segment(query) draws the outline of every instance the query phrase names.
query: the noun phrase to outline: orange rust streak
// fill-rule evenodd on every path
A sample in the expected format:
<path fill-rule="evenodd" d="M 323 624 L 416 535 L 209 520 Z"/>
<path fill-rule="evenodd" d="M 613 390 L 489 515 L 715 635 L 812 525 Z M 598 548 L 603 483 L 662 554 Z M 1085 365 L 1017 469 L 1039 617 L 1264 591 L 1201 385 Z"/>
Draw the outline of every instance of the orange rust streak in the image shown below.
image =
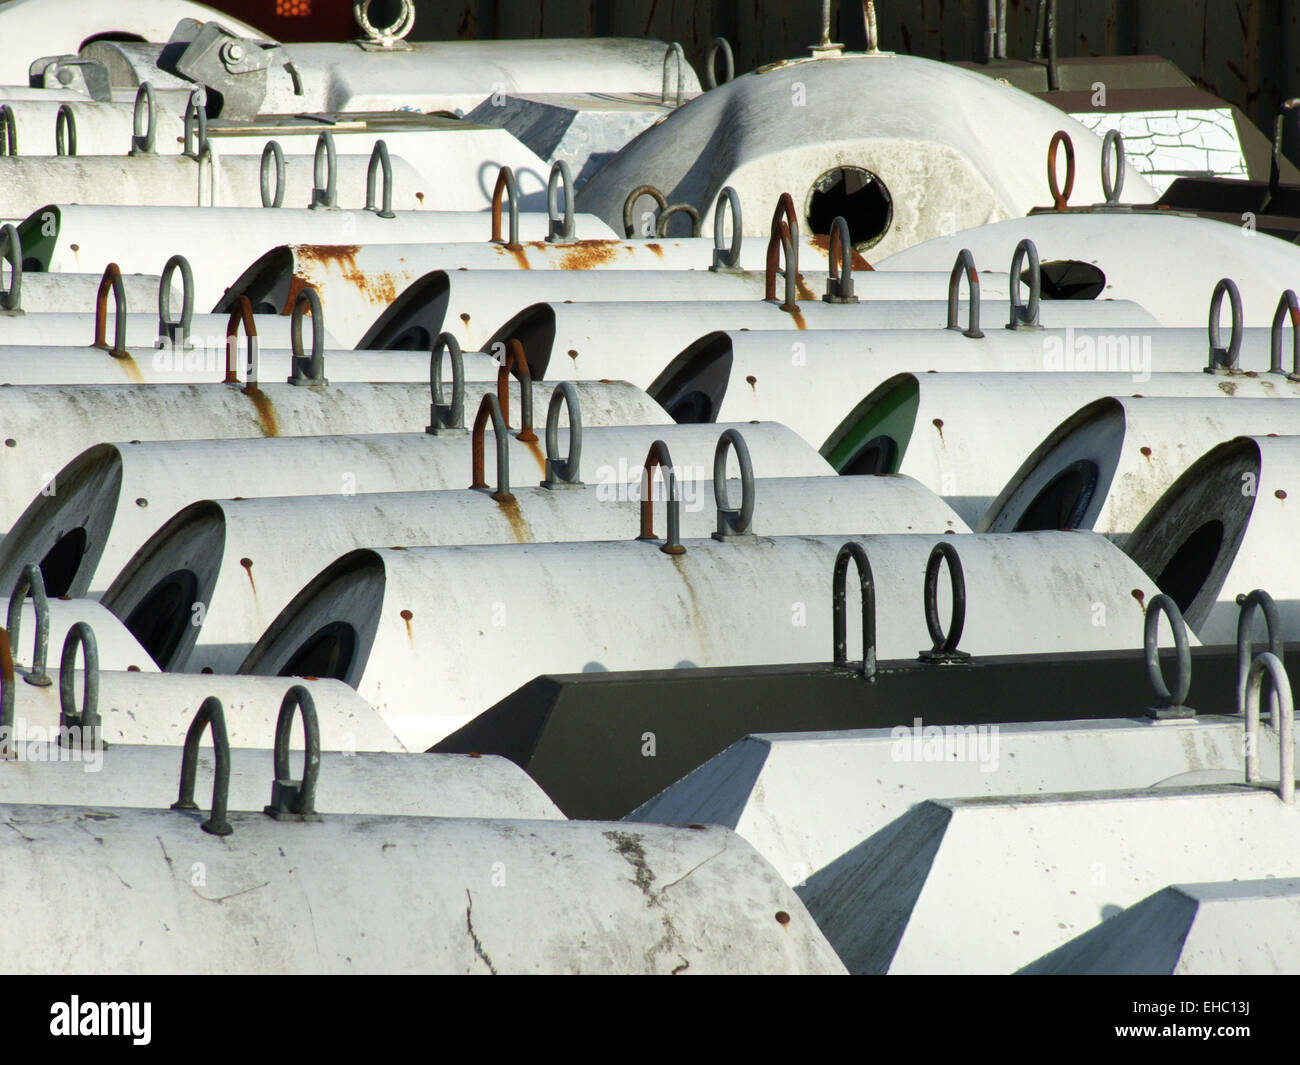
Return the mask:
<path fill-rule="evenodd" d="M 136 361 L 133 357 L 128 354 L 123 356 L 113 356 L 116 362 L 120 364 L 127 377 L 134 383 L 144 383 L 144 378 Z"/>
<path fill-rule="evenodd" d="M 409 642 L 414 646 L 412 621 L 413 613 L 407 609 L 400 610 L 400 616 L 403 620 L 406 628 Z"/>
<path fill-rule="evenodd" d="M 850 261 L 852 267 L 855 271 L 860 270 L 874 271 L 874 268 L 865 257 L 864 258 L 856 248 L 851 251 Z M 828 234 L 814 234 L 811 238 L 811 242 L 817 247 L 829 255 L 829 247 L 830 239 Z"/>
<path fill-rule="evenodd" d="M 253 562 L 250 558 L 245 557 L 240 559 L 240 564 L 246 571 L 253 592 L 256 596 L 256 586 L 252 571 Z"/>
<path fill-rule="evenodd" d="M 801 311 L 797 307 L 787 311 L 794 320 L 796 327 L 800 330 L 807 330 L 807 325 Z"/>
<path fill-rule="evenodd" d="M 512 533 L 518 543 L 528 543 L 532 542 L 531 532 L 521 513 L 520 507 L 517 499 L 513 498 L 508 501 L 498 501 L 497 504 L 511 526 Z"/>
<path fill-rule="evenodd" d="M 272 403 L 269 397 L 259 389 L 252 389 L 246 388 L 241 390 L 242 394 L 248 397 L 253 404 L 259 421 L 263 436 L 276 438 L 279 434 L 278 420 Z"/>
<path fill-rule="evenodd" d="M 540 471 L 545 475 L 546 469 L 545 457 L 539 443 L 535 440 L 531 441 L 521 441 L 530 451 L 533 455 L 538 465 Z"/>
<path fill-rule="evenodd" d="M 561 246 L 562 254 L 559 259 L 558 265 L 561 270 L 588 270 L 613 261 L 622 242 L 612 239 L 588 239 Z M 538 240 L 529 244 L 540 248 L 554 247 Z"/>
<path fill-rule="evenodd" d="M 802 274 L 796 274 L 796 291 L 799 298 L 810 300 L 817 299 L 805 282 Z"/>
<path fill-rule="evenodd" d="M 650 242 L 645 245 L 648 250 L 649 250 L 662 260 L 664 257 L 664 252 L 661 244 L 654 242 Z"/>

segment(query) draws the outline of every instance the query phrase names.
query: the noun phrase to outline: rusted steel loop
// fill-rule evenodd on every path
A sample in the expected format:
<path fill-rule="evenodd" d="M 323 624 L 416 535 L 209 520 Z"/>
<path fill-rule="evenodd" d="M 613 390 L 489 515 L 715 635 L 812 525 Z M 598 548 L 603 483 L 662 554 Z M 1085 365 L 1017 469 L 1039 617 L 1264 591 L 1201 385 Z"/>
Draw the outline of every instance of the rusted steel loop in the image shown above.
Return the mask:
<path fill-rule="evenodd" d="M 1075 159 L 1073 143 L 1068 133 L 1063 130 L 1058 130 L 1051 139 L 1047 157 L 1047 168 L 1049 188 L 1055 210 L 1064 211 L 1067 207 L 1069 198 L 1073 190 L 1075 178 Z M 1064 189 L 1060 188 L 1057 172 L 1057 150 L 1060 145 L 1065 145 L 1066 177 Z"/>
<path fill-rule="evenodd" d="M 1282 331 L 1288 315 L 1292 331 L 1292 369 L 1288 376 L 1292 380 L 1300 380 L 1300 303 L 1294 290 L 1288 289 L 1283 292 L 1276 309 L 1271 327 L 1270 346 L 1270 372 L 1283 374 L 1282 357 Z"/>
<path fill-rule="evenodd" d="M 516 337 L 506 341 L 506 354 L 497 372 L 497 391 L 507 428 L 509 428 L 509 376 L 512 369 L 519 382 L 521 401 L 521 424 L 517 439 L 524 443 L 533 443 L 538 439 L 534 431 L 532 385 L 531 374 L 522 344 Z"/>
<path fill-rule="evenodd" d="M 487 420 L 491 418 L 495 438 L 498 486 L 491 498 L 500 503 L 514 502 L 515 498 L 510 490 L 509 467 L 509 439 L 508 430 L 498 397 L 489 391 L 483 397 L 474 422 L 471 439 L 472 480 L 471 489 L 485 490 L 489 487 L 485 479 L 484 438 Z"/>
<path fill-rule="evenodd" d="M 260 345 L 251 303 L 247 296 L 241 294 L 229 317 L 226 332 L 227 361 L 224 383 L 235 384 L 239 382 L 236 354 L 238 347 L 237 337 L 241 324 L 248 344 L 245 366 L 246 381 L 244 391 L 250 393 L 258 391 L 258 380 Z"/>
<path fill-rule="evenodd" d="M 784 278 L 785 298 L 780 309 L 787 311 L 797 310 L 797 269 L 793 264 L 796 253 L 789 228 L 784 221 L 774 221 L 773 230 L 768 242 L 765 270 L 765 301 L 776 302 L 776 275 L 780 267 L 781 257 L 784 257 Z"/>
<path fill-rule="evenodd" d="M 227 819 L 230 770 L 230 749 L 222 703 L 216 696 L 209 696 L 203 702 L 187 731 L 184 743 L 178 800 L 170 806 L 172 810 L 193 811 L 198 809 L 194 796 L 200 742 L 205 729 L 211 728 L 213 742 L 215 766 L 211 815 L 201 826 L 203 831 L 220 836 L 230 835 L 233 830 Z"/>
<path fill-rule="evenodd" d="M 682 555 L 687 551 L 681 543 L 680 526 L 680 491 L 667 445 L 663 440 L 656 440 L 649 449 L 642 473 L 640 508 L 640 533 L 637 539 L 649 541 L 658 539 L 653 530 L 654 478 L 652 470 L 658 466 L 664 471 L 667 493 L 667 536 L 660 550 L 664 553 L 672 555 Z"/>
<path fill-rule="evenodd" d="M 109 263 L 106 267 L 98 289 L 96 299 L 94 340 L 91 346 L 105 350 L 115 358 L 129 358 L 127 347 L 127 308 L 124 284 L 119 266 L 115 263 Z M 114 300 L 114 343 L 110 349 L 107 339 L 107 307 L 110 290 Z"/>
<path fill-rule="evenodd" d="M 877 669 L 877 650 L 874 578 L 866 551 L 858 542 L 847 542 L 839 550 L 834 567 L 832 595 L 833 617 L 833 663 L 837 666 L 847 666 L 847 571 L 850 560 L 856 564 L 860 588 L 863 648 L 862 653 L 862 673 L 867 680 L 874 679 Z"/>
<path fill-rule="evenodd" d="M 502 225 L 502 205 L 503 197 L 509 197 L 509 240 L 504 242 L 507 250 L 520 250 L 519 235 L 519 226 L 518 187 L 512 168 L 503 165 L 499 171 L 491 202 L 491 243 L 503 243 L 501 233 Z"/>

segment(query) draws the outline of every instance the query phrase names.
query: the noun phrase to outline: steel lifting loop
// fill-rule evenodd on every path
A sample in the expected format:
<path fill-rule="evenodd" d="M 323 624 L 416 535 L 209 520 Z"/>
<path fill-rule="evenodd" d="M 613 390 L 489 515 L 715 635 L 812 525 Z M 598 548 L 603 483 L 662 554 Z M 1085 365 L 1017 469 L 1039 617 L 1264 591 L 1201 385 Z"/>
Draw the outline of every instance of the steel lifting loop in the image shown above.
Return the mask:
<path fill-rule="evenodd" d="M 56 154 L 60 156 L 67 156 L 74 157 L 78 154 L 76 117 L 71 104 L 63 103 L 56 114 L 55 127 Z"/>
<path fill-rule="evenodd" d="M 258 391 L 258 377 L 260 345 L 251 303 L 247 296 L 241 295 L 231 313 L 227 323 L 226 336 L 227 357 L 224 384 L 239 384 L 237 369 L 238 332 L 241 324 L 247 341 L 248 351 L 245 367 L 246 384 L 243 391 L 250 394 Z"/>
<path fill-rule="evenodd" d="M 389 150 L 384 140 L 380 139 L 374 145 L 367 169 L 365 210 L 375 212 L 378 218 L 393 219 L 397 217 L 392 209 L 393 195 L 393 174 Z M 382 206 L 376 203 L 376 185 L 381 173 L 383 185 Z"/>
<path fill-rule="evenodd" d="M 218 156 L 210 143 L 205 142 L 200 150 L 197 160 L 197 183 L 196 202 L 197 206 L 216 207 L 218 198 Z M 204 190 L 205 176 L 207 180 L 207 195 L 205 204 Z"/>
<path fill-rule="evenodd" d="M 1272 321 L 1270 343 L 1271 347 L 1270 360 L 1270 373 L 1283 373 L 1282 356 L 1282 330 L 1289 313 L 1292 332 L 1292 368 L 1287 378 L 1294 381 L 1300 380 L 1300 303 L 1294 290 L 1288 289 L 1281 296 Z"/>
<path fill-rule="evenodd" d="M 12 758 L 15 754 L 13 743 L 16 695 L 15 690 L 15 670 L 8 633 L 4 630 L 0 630 L 0 759 Z"/>
<path fill-rule="evenodd" d="M 263 811 L 276 820 L 297 821 L 319 821 L 314 805 L 321 758 L 318 718 L 313 698 L 307 688 L 301 685 L 295 685 L 286 692 L 281 704 L 276 725 L 273 753 L 273 780 L 271 801 Z M 301 781 L 290 779 L 290 742 L 295 709 L 301 714 L 304 736 L 304 769 Z"/>
<path fill-rule="evenodd" d="M 139 87 L 134 101 L 132 146 L 129 155 L 154 154 L 156 145 L 157 111 L 157 104 L 153 86 L 149 81 L 144 81 Z"/>
<path fill-rule="evenodd" d="M 455 336 L 445 332 L 439 336 L 432 349 L 430 364 L 430 388 L 431 392 L 430 423 L 426 428 L 426 433 L 437 436 L 460 436 L 465 434 L 465 388 L 463 352 Z M 444 350 L 450 355 L 452 371 L 452 396 L 450 404 L 443 403 L 442 358 Z"/>
<path fill-rule="evenodd" d="M 520 384 L 521 425 L 516 438 L 524 443 L 533 443 L 538 440 L 534 431 L 532 385 L 531 375 L 522 344 L 517 338 L 511 338 L 506 343 L 506 355 L 497 373 L 497 392 L 507 427 L 509 429 L 509 374 L 513 370 Z"/>
<path fill-rule="evenodd" d="M 200 741 L 205 728 L 210 728 L 212 733 L 215 767 L 211 815 L 201 826 L 204 831 L 217 836 L 230 835 L 233 831 L 227 819 L 230 771 L 230 749 L 222 703 L 216 696 L 209 696 L 203 702 L 187 731 L 184 743 L 180 783 L 178 800 L 170 806 L 172 810 L 193 811 L 198 809 L 194 796 Z"/>
<path fill-rule="evenodd" d="M 573 239 L 575 229 L 573 191 L 573 180 L 570 168 L 564 160 L 557 160 L 552 166 L 548 179 L 547 195 L 548 229 L 547 242 L 551 243 Z M 559 196 L 562 185 L 564 196 L 564 208 L 562 214 L 559 207 Z"/>
<path fill-rule="evenodd" d="M 97 641 L 91 626 L 86 621 L 78 621 L 68 631 L 63 647 L 60 662 L 59 695 L 60 706 L 59 739 L 60 745 L 66 737 L 71 740 L 68 729 L 77 728 L 79 733 L 77 746 L 86 748 L 88 736 L 90 747 L 107 747 L 100 734 L 102 724 L 98 712 L 100 680 Z M 75 688 L 75 668 L 79 649 L 83 659 L 82 708 L 77 710 Z"/>
<path fill-rule="evenodd" d="M 1294 714 L 1293 696 L 1287 672 L 1280 658 L 1271 652 L 1265 651 L 1256 656 L 1251 665 L 1246 685 L 1245 710 L 1246 783 L 1257 783 L 1260 779 L 1259 757 L 1258 753 L 1260 729 L 1260 706 L 1264 677 L 1266 673 L 1277 699 L 1277 711 L 1272 722 L 1278 734 L 1280 752 L 1279 781 L 1279 797 L 1284 803 L 1293 804 L 1295 796 Z"/>
<path fill-rule="evenodd" d="M 1072 141 L 1068 133 L 1063 130 L 1058 130 L 1051 139 L 1047 157 L 1047 167 L 1049 190 L 1052 196 L 1055 210 L 1064 211 L 1067 207 L 1069 198 L 1073 191 L 1075 176 L 1075 159 Z M 1062 190 L 1058 182 L 1056 161 L 1058 148 L 1062 143 L 1065 147 L 1066 175 L 1064 190 Z"/>
<path fill-rule="evenodd" d="M 650 196 L 655 202 L 660 211 L 667 210 L 668 204 L 667 199 L 661 191 L 652 185 L 642 185 L 633 189 L 625 200 L 623 210 L 624 233 L 626 238 L 631 239 L 639 235 L 632 219 L 632 213 L 636 202 L 643 196 Z M 654 231 L 652 227 L 648 227 L 646 231 L 641 235 L 647 237 Z"/>
<path fill-rule="evenodd" d="M 733 80 L 735 73 L 734 53 L 729 43 L 724 37 L 717 37 L 712 40 L 706 53 L 704 74 L 706 90 L 712 90 L 720 84 L 725 84 Z M 716 80 L 716 58 L 720 52 L 724 62 L 724 74 L 720 82 Z"/>
<path fill-rule="evenodd" d="M 495 439 L 498 487 L 491 497 L 499 503 L 510 503 L 516 500 L 510 490 L 509 465 L 509 441 L 508 430 L 499 399 L 495 394 L 489 392 L 484 395 L 477 412 L 473 427 L 471 441 L 472 479 L 471 489 L 484 490 L 489 488 L 485 478 L 484 436 L 488 417 L 492 420 Z"/>
<path fill-rule="evenodd" d="M 291 373 L 287 380 L 289 385 L 318 387 L 328 384 L 325 374 L 325 336 L 323 308 L 317 291 L 312 285 L 304 285 L 298 292 L 292 311 L 291 322 Z M 312 324 L 312 340 L 310 357 L 304 354 L 303 335 L 303 316 L 310 312 Z"/>
<path fill-rule="evenodd" d="M 279 143 L 272 139 L 265 145 L 261 155 L 260 180 L 261 203 L 264 208 L 281 208 L 284 202 L 286 182 L 284 153 Z M 272 192 L 272 179 L 274 179 L 274 192 Z"/>
<path fill-rule="evenodd" d="M 656 440 L 650 447 L 642 472 L 640 503 L 640 533 L 637 539 L 647 541 L 658 540 L 653 530 L 653 490 L 655 481 L 652 471 L 656 466 L 664 470 L 667 492 L 667 534 L 665 542 L 660 549 L 664 553 L 678 556 L 687 552 L 681 543 L 680 528 L 680 491 L 667 445 L 663 440 Z"/>
<path fill-rule="evenodd" d="M 1106 132 L 1103 141 L 1101 157 L 1101 182 L 1106 204 L 1112 206 L 1119 205 L 1125 177 L 1126 159 L 1123 137 L 1118 130 L 1113 129 Z M 1114 156 L 1114 176 L 1112 177 L 1111 157 Z"/>
<path fill-rule="evenodd" d="M 390 26 L 382 29 L 377 28 L 369 21 L 368 10 L 371 0 L 354 0 L 353 7 L 354 20 L 370 42 L 385 47 L 391 47 L 399 40 L 406 37 L 412 30 L 415 18 L 415 11 L 412 0 L 401 0 L 401 11 L 396 22 Z"/>
<path fill-rule="evenodd" d="M 833 663 L 837 666 L 847 666 L 847 568 L 851 560 L 855 563 L 858 574 L 861 600 L 863 649 L 862 654 L 862 675 L 869 680 L 874 680 L 877 670 L 875 591 L 873 574 L 866 551 L 858 542 L 847 542 L 840 549 L 836 558 L 833 576 L 832 602 L 833 612 Z"/>
<path fill-rule="evenodd" d="M 947 329 L 959 331 L 959 299 L 960 283 L 963 273 L 968 283 L 969 291 L 968 323 L 966 329 L 961 332 L 968 338 L 978 339 L 984 336 L 980 328 L 980 306 L 981 302 L 979 277 L 972 254 L 969 249 L 962 249 L 959 253 L 950 275 L 947 310 Z"/>
<path fill-rule="evenodd" d="M 105 270 L 97 292 L 96 300 L 93 348 L 103 349 L 116 358 L 130 358 L 127 348 L 127 308 L 124 284 L 119 266 L 115 263 L 109 263 Z M 107 339 L 107 304 L 110 290 L 114 301 L 114 342 L 110 349 Z"/>
<path fill-rule="evenodd" d="M 7 262 L 10 267 L 10 277 L 7 290 L 0 293 L 0 310 L 14 314 L 21 313 L 21 292 L 23 271 L 22 264 L 23 260 L 20 234 L 14 224 L 6 223 L 0 229 L 0 261 Z"/>
<path fill-rule="evenodd" d="M 208 144 L 208 126 L 206 109 L 200 99 L 202 87 L 196 87 L 191 93 L 187 102 L 184 118 L 184 149 L 182 154 L 187 157 L 197 159 Z"/>
<path fill-rule="evenodd" d="M 927 562 L 924 581 L 924 608 L 927 627 L 933 646 L 919 655 L 920 660 L 938 664 L 944 664 L 969 661 L 970 655 L 957 649 L 964 627 L 966 608 L 966 590 L 963 568 L 956 548 L 950 542 L 942 541 L 934 545 Z M 942 627 L 938 605 L 938 581 L 941 564 L 947 560 L 952 596 L 952 607 L 947 633 Z"/>
<path fill-rule="evenodd" d="M 23 568 L 13 589 L 9 601 L 6 628 L 12 653 L 17 654 L 20 649 L 22 606 L 29 593 L 32 599 L 36 623 L 36 631 L 31 670 L 24 678 L 29 684 L 38 687 L 49 687 L 52 683 L 47 672 L 48 647 L 50 635 L 50 611 L 42 572 L 37 564 L 29 563 Z"/>
<path fill-rule="evenodd" d="M 332 133 L 327 130 L 319 134 L 315 148 L 313 164 L 313 187 L 309 206 L 313 209 L 338 209 L 337 174 L 337 155 L 335 142 Z"/>
<path fill-rule="evenodd" d="M 1280 615 L 1276 603 L 1268 593 L 1261 589 L 1255 589 L 1248 594 L 1238 595 L 1236 601 L 1240 608 L 1237 629 L 1236 713 L 1244 713 L 1247 679 L 1252 659 L 1252 649 L 1249 632 L 1256 610 L 1262 611 L 1265 621 L 1268 643 L 1268 650 L 1280 660 L 1284 657 Z"/>
<path fill-rule="evenodd" d="M 582 488 L 584 483 L 580 480 L 580 466 L 583 431 L 578 393 L 575 384 L 566 381 L 558 383 L 549 402 L 545 431 L 546 452 L 545 469 L 546 479 L 541 482 L 541 487 L 552 490 Z M 559 413 L 562 406 L 567 410 L 569 425 L 568 452 L 564 459 L 559 459 Z"/>
<path fill-rule="evenodd" d="M 746 441 L 736 428 L 728 428 L 720 436 L 715 449 L 713 472 L 713 488 L 716 508 L 717 526 L 712 538 L 721 542 L 751 542 L 757 539 L 753 532 L 752 521 L 755 503 L 755 484 L 752 461 Z M 734 451 L 740 470 L 742 496 L 739 508 L 731 509 L 726 475 L 728 451 Z"/>
<path fill-rule="evenodd" d="M 8 103 L 0 104 L 0 155 L 7 156 L 15 156 L 19 155 L 15 114 L 12 108 Z"/>
<path fill-rule="evenodd" d="M 667 106 L 669 102 L 669 95 L 670 73 L 673 68 L 671 64 L 675 57 L 676 93 L 674 107 L 680 107 L 684 99 L 684 79 L 685 61 L 684 52 L 680 43 L 674 42 L 667 47 L 663 62 L 661 93 L 661 104 Z"/>
<path fill-rule="evenodd" d="M 158 327 L 159 341 L 157 345 L 161 347 L 163 338 L 174 348 L 188 348 L 194 305 L 194 281 L 191 265 L 185 256 L 176 254 L 168 260 L 161 275 L 159 289 L 159 320 Z M 182 287 L 182 306 L 179 320 L 171 321 L 172 280 L 177 270 L 180 270 Z"/>
<path fill-rule="evenodd" d="M 853 249 L 847 220 L 841 216 L 837 216 L 832 223 L 828 244 L 828 275 L 826 292 L 823 296 L 823 301 L 831 303 L 855 303 L 860 302 L 854 293 L 854 284 L 852 274 L 852 255 Z"/>
<path fill-rule="evenodd" d="M 740 197 L 733 187 L 725 186 L 721 192 L 715 205 L 714 218 L 714 250 L 711 271 L 739 269 L 743 227 Z M 724 240 L 725 219 L 729 210 L 731 218 L 731 245 L 727 246 Z"/>
<path fill-rule="evenodd" d="M 1195 716 L 1195 711 L 1185 705 L 1191 682 L 1191 660 L 1185 623 L 1179 608 L 1173 599 L 1164 594 L 1157 594 L 1148 601 L 1144 625 L 1144 653 L 1149 681 L 1156 696 L 1156 706 L 1147 709 L 1148 716 L 1159 718 L 1177 718 Z M 1158 632 L 1161 612 L 1168 616 L 1175 643 L 1177 671 L 1172 692 L 1165 680 L 1158 652 Z"/>
<path fill-rule="evenodd" d="M 1042 329 L 1039 321 L 1041 292 L 1041 276 L 1039 255 L 1035 244 L 1029 237 L 1020 241 L 1015 250 L 1011 263 L 1009 280 L 1010 316 L 1006 329 L 1015 330 Z M 1027 307 L 1022 301 L 1020 291 L 1022 266 L 1028 259 L 1029 285 L 1029 298 Z"/>
<path fill-rule="evenodd" d="M 655 231 L 657 237 L 661 239 L 667 237 L 668 224 L 672 217 L 679 213 L 687 214 L 691 221 L 691 237 L 700 237 L 702 230 L 702 222 L 698 211 L 694 206 L 684 203 L 679 203 L 668 206 L 660 212 L 656 222 Z"/>
<path fill-rule="evenodd" d="M 797 310 L 798 251 L 799 229 L 792 198 L 788 192 L 781 195 L 773 215 L 766 258 L 765 281 L 765 300 L 774 302 L 776 298 L 776 274 L 780 256 L 784 255 L 785 301 L 780 308 L 787 311 Z"/>
<path fill-rule="evenodd" d="M 491 243 L 504 243 L 507 250 L 520 250 L 519 235 L 519 226 L 518 187 L 512 168 L 503 165 L 499 171 L 492 198 L 491 217 Z M 503 196 L 509 199 L 509 240 L 503 242 L 501 234 L 502 222 L 502 204 Z"/>
<path fill-rule="evenodd" d="M 1231 278 L 1223 278 L 1216 284 L 1210 303 L 1208 325 L 1209 355 L 1206 373 L 1229 373 L 1237 371 L 1243 336 L 1243 323 L 1244 319 L 1241 296 L 1237 285 Z M 1222 347 L 1220 319 L 1225 294 L 1228 298 L 1231 312 L 1230 338 L 1227 347 Z"/>

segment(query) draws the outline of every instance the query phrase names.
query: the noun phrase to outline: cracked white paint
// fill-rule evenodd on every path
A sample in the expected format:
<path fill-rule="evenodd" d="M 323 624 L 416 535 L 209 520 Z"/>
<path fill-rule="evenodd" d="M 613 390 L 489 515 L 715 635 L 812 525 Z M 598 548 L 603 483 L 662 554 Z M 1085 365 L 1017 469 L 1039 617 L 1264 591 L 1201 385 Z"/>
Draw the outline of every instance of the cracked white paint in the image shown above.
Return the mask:
<path fill-rule="evenodd" d="M 1101 136 L 1113 128 L 1122 133 L 1127 161 L 1162 195 L 1178 176 L 1205 176 L 1247 178 L 1249 174 L 1231 110 L 1225 107 L 1115 113 L 1094 111 L 1070 114 L 1072 118 Z"/>

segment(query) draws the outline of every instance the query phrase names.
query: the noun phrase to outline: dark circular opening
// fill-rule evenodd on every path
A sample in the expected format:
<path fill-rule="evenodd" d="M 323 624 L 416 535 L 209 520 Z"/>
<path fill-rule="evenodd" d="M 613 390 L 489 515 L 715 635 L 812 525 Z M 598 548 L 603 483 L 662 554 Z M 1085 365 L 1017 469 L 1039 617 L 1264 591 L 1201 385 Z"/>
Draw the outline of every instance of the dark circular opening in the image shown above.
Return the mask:
<path fill-rule="evenodd" d="M 1225 530 L 1221 521 L 1215 519 L 1203 524 L 1185 539 L 1156 579 L 1156 584 L 1175 601 L 1181 611 L 1186 612 L 1199 593 L 1216 562 L 1223 542 Z"/>
<path fill-rule="evenodd" d="M 884 237 L 892 222 L 892 198 L 887 187 L 875 174 L 861 167 L 843 166 L 827 171 L 814 182 L 808 196 L 805 212 L 807 223 L 814 235 L 828 236 L 835 217 L 843 216 L 848 224 L 851 242 L 857 248 L 869 247 Z"/>
<path fill-rule="evenodd" d="M 279 307 L 269 300 L 263 300 L 253 305 L 253 313 L 260 315 L 279 315 Z"/>
<path fill-rule="evenodd" d="M 1062 471 L 1038 493 L 1015 526 L 1015 531 L 1045 531 L 1074 529 L 1078 527 L 1095 492 L 1099 475 L 1098 465 L 1088 460 L 1079 460 Z"/>
<path fill-rule="evenodd" d="M 358 642 L 356 630 L 347 622 L 337 621 L 324 626 L 303 643 L 278 674 L 283 677 L 300 677 L 307 676 L 345 680 L 354 658 Z"/>
<path fill-rule="evenodd" d="M 892 437 L 882 435 L 871 439 L 858 450 L 841 470 L 841 475 L 888 475 L 895 467 L 898 455 L 898 444 Z"/>
<path fill-rule="evenodd" d="M 708 393 L 698 390 L 694 390 L 677 397 L 671 404 L 667 411 L 675 422 L 681 424 L 698 424 L 711 423 L 714 419 L 714 408 L 712 399 Z"/>
<path fill-rule="evenodd" d="M 192 609 L 197 599 L 198 577 L 191 570 L 177 570 L 160 580 L 131 612 L 126 621 L 127 628 L 134 635 L 160 668 L 167 669 L 192 619 Z"/>
<path fill-rule="evenodd" d="M 1067 260 L 1040 263 L 1041 295 L 1042 299 L 1061 300 L 1093 300 L 1103 292 L 1106 284 L 1105 274 L 1095 265 L 1079 261 Z M 1028 286 L 1031 279 L 1027 269 L 1021 273 L 1021 281 Z"/>
<path fill-rule="evenodd" d="M 60 597 L 68 594 L 86 551 L 87 535 L 84 527 L 77 527 L 64 535 L 55 543 L 40 562 L 40 568 L 48 596 Z"/>

